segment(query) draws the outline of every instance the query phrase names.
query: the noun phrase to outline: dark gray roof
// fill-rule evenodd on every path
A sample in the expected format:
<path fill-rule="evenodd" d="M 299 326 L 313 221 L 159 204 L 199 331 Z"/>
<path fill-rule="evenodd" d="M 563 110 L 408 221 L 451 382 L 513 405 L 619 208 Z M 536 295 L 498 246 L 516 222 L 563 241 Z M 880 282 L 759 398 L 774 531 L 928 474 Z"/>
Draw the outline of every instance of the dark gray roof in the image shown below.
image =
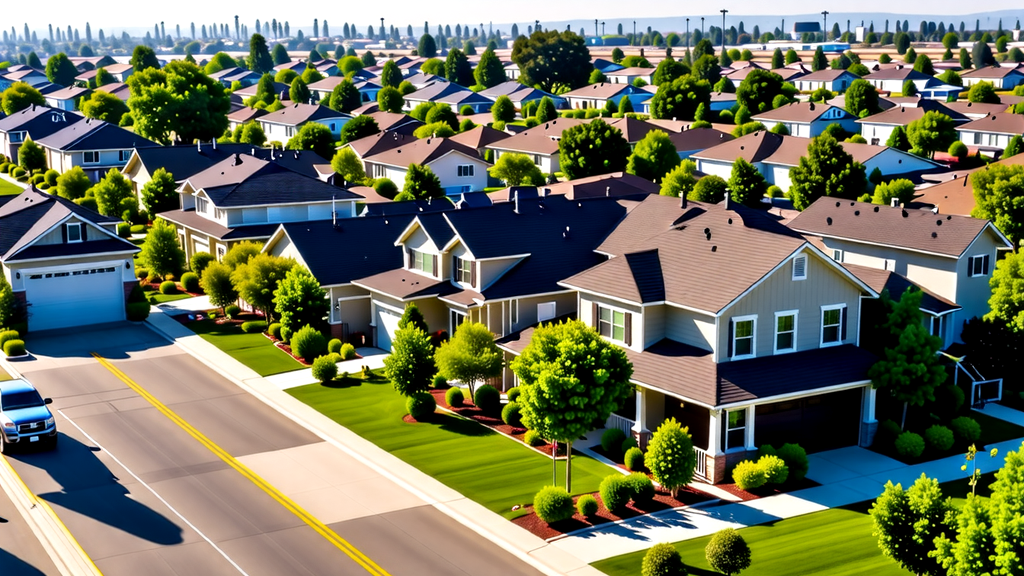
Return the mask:
<path fill-rule="evenodd" d="M 327 202 L 333 200 L 356 200 L 361 197 L 344 188 L 337 187 L 317 179 L 308 177 L 292 171 L 277 163 L 242 154 L 236 154 L 187 179 L 194 190 L 202 189 L 217 207 L 230 207 L 309 202 Z"/>
<path fill-rule="evenodd" d="M 173 175 L 177 182 L 182 182 L 194 175 L 235 154 L 253 155 L 263 160 L 270 160 L 272 154 L 276 163 L 295 172 L 314 178 L 319 176 L 314 166 L 328 164 L 326 160 L 311 152 L 285 151 L 255 147 L 245 144 L 215 144 L 203 143 L 198 146 L 189 145 L 167 146 L 156 145 L 136 148 L 136 152 L 150 174 L 162 167 Z"/>
<path fill-rule="evenodd" d="M 299 103 L 293 103 L 282 109 L 262 116 L 259 121 L 290 126 L 297 126 L 310 121 L 326 119 L 345 119 L 352 118 L 349 114 L 338 112 L 324 106 Z"/>
<path fill-rule="evenodd" d="M 43 106 L 30 106 L 30 107 L 10 115 L 0 120 L 0 132 L 27 131 L 30 138 L 37 141 L 70 125 L 85 120 L 82 116 L 69 112 Z"/>
<path fill-rule="evenodd" d="M 347 284 L 354 280 L 402 267 L 403 259 L 401 247 L 394 245 L 394 240 L 412 219 L 412 215 L 393 215 L 384 217 L 367 217 L 339 220 L 336 227 L 329 221 L 282 224 L 283 228 L 312 274 L 323 286 Z"/>
<path fill-rule="evenodd" d="M 73 151 L 96 150 L 127 150 L 140 146 L 151 146 L 156 144 L 145 138 L 118 126 L 101 120 L 87 118 L 83 121 L 74 123 L 48 136 L 39 139 L 37 143 L 46 147 L 67 152 Z"/>
<path fill-rule="evenodd" d="M 363 216 L 394 216 L 403 215 L 412 216 L 446 211 L 455 209 L 455 206 L 447 197 L 435 200 L 414 200 L 398 202 L 391 201 L 385 202 L 379 202 L 365 205 Z"/>

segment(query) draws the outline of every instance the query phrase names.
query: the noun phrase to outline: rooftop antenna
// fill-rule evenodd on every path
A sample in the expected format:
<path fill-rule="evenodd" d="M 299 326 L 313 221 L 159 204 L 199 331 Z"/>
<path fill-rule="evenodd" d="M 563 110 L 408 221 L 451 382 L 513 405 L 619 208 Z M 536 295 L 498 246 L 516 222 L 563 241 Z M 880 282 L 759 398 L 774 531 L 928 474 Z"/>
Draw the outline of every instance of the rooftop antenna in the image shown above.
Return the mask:
<path fill-rule="evenodd" d="M 337 221 L 336 200 L 336 196 L 332 194 L 332 225 L 337 229 Z"/>

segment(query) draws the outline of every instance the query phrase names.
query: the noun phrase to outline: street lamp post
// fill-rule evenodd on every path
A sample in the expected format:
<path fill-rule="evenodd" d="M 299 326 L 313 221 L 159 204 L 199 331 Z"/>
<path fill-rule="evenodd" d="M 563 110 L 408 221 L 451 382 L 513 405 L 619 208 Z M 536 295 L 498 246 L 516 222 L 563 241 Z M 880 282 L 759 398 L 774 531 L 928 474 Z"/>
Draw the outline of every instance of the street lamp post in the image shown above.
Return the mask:
<path fill-rule="evenodd" d="M 702 39 L 704 35 L 704 22 L 705 18 L 703 17 L 701 17 L 701 25 Z"/>
<path fill-rule="evenodd" d="M 382 41 L 383 40 L 387 37 L 385 32 L 384 25 L 385 18 L 381 17 L 383 18 L 380 18 L 381 23 L 380 32 Z"/>
<path fill-rule="evenodd" d="M 598 36 L 598 19 L 596 19 L 594 20 L 595 30 L 595 36 Z"/>
<path fill-rule="evenodd" d="M 721 11 L 723 18 L 723 24 L 721 32 L 722 38 L 722 53 L 725 54 L 725 33 L 726 15 L 729 10 L 723 9 L 719 10 Z"/>
<path fill-rule="evenodd" d="M 689 52 L 690 46 L 689 20 L 689 18 L 686 18 L 686 40 L 687 52 Z"/>
<path fill-rule="evenodd" d="M 820 13 L 823 15 L 824 20 L 823 29 L 823 39 L 827 41 L 828 39 L 827 17 L 829 13 L 827 10 Z"/>
<path fill-rule="evenodd" d="M 601 23 L 601 31 L 602 37 L 605 33 L 605 23 L 603 20 Z"/>

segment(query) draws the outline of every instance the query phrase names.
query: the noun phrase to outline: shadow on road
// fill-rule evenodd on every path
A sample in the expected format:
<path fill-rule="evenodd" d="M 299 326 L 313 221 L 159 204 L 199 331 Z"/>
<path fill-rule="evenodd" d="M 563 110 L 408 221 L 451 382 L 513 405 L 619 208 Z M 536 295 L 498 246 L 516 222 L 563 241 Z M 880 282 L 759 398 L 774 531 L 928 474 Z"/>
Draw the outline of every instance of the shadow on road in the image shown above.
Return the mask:
<path fill-rule="evenodd" d="M 14 555 L 10 552 L 0 548 L 0 573 L 4 576 L 45 576 L 45 573 Z"/>
<path fill-rule="evenodd" d="M 54 330 L 29 333 L 26 338 L 26 346 L 31 355 L 58 358 L 90 357 L 94 351 L 110 359 L 127 359 L 130 352 L 137 352 L 167 345 L 167 341 L 143 325 L 127 322 L 111 323 L 89 327 L 89 337 L 83 338 L 80 332 L 64 330 Z"/>
<path fill-rule="evenodd" d="M 62 487 L 60 491 L 38 495 L 51 503 L 86 516 L 135 536 L 157 544 L 170 545 L 183 542 L 182 529 L 161 514 L 129 496 L 130 491 L 118 482 L 118 477 L 95 455 L 99 448 L 88 446 L 69 436 L 58 432 L 57 450 L 43 451 L 33 448 L 20 450 L 11 456 L 17 460 L 46 472 Z M 3 576 L 7 576 L 7 571 L 0 571 Z"/>

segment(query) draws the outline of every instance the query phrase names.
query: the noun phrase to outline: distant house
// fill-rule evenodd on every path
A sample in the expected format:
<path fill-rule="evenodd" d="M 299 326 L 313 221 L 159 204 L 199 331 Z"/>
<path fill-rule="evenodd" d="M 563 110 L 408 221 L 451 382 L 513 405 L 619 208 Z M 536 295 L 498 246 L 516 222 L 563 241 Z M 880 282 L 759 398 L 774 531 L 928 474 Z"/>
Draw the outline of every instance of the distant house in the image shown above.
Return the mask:
<path fill-rule="evenodd" d="M 229 89 L 237 80 L 243 88 L 249 86 L 256 84 L 260 79 L 261 75 L 249 70 L 237 67 L 230 67 L 208 75 L 213 79 L 219 82 Z"/>
<path fill-rule="evenodd" d="M 524 154 L 531 158 L 536 166 L 545 174 L 551 174 L 560 171 L 558 142 L 564 130 L 586 122 L 580 119 L 561 118 L 526 130 L 509 138 L 491 144 L 486 147 L 495 152 L 494 157 L 495 163 L 505 153 L 515 153 Z"/>
<path fill-rule="evenodd" d="M 44 96 L 48 105 L 59 110 L 74 111 L 78 110 L 78 103 L 81 98 L 88 97 L 91 93 L 91 89 L 75 86 L 71 86 L 50 93 Z"/>
<path fill-rule="evenodd" d="M 293 103 L 282 109 L 262 116 L 257 120 L 263 129 L 268 141 L 276 141 L 285 144 L 300 130 L 302 126 L 310 122 L 317 122 L 327 127 L 335 138 L 339 137 L 342 126 L 351 119 L 350 115 L 335 111 L 329 108 L 317 105 L 297 103 Z"/>
<path fill-rule="evenodd" d="M 458 134 L 449 138 L 452 141 L 466 146 L 475 149 L 481 158 L 485 157 L 486 148 L 491 145 L 498 143 L 511 137 L 507 132 L 496 130 L 488 126 L 480 125 L 472 129 Z"/>
<path fill-rule="evenodd" d="M 82 116 L 50 107 L 33 105 L 20 111 L 0 119 L 0 153 L 10 158 L 17 158 L 18 149 L 25 140 L 30 139 L 37 141 L 63 129 L 73 124 L 85 120 Z"/>
<path fill-rule="evenodd" d="M 945 101 L 950 96 L 957 97 L 963 91 L 963 87 L 948 85 L 934 77 L 915 70 L 909 66 L 898 66 L 873 72 L 863 78 L 879 90 L 889 92 L 903 93 L 904 82 L 910 81 L 914 83 L 920 97 Z"/>
<path fill-rule="evenodd" d="M 964 101 L 958 101 L 954 102 L 948 102 L 944 104 L 949 109 L 959 113 L 971 120 L 979 119 L 992 114 L 997 114 L 1010 111 L 1010 105 L 1005 103 L 987 103 Z"/>
<path fill-rule="evenodd" d="M 769 131 L 781 123 L 791 136 L 810 138 L 820 135 L 830 124 L 839 124 L 845 131 L 855 133 L 859 131 L 859 125 L 855 122 L 858 118 L 840 107 L 827 104 L 808 102 L 794 102 L 775 109 L 753 115 L 750 120 L 761 122 Z"/>
<path fill-rule="evenodd" d="M 611 173 L 564 181 L 542 186 L 516 186 L 490 193 L 490 198 L 495 202 L 513 202 L 517 199 L 524 200 L 557 196 L 564 196 L 569 200 L 580 200 L 607 197 L 640 199 L 649 195 L 657 195 L 660 191 L 660 186 L 646 179 L 624 172 Z"/>
<path fill-rule="evenodd" d="M 246 107 L 241 108 L 228 114 L 229 129 L 233 131 L 239 126 L 255 120 L 267 114 L 266 110 Z"/>
<path fill-rule="evenodd" d="M 623 98 L 629 98 L 635 111 L 642 109 L 642 104 L 654 96 L 650 92 L 629 84 L 600 83 L 582 87 L 562 95 L 569 101 L 569 107 L 573 109 L 603 108 L 610 99 L 618 106 Z"/>
<path fill-rule="evenodd" d="M 406 176 L 410 165 L 415 164 L 429 167 L 438 178 L 446 194 L 450 195 L 483 190 L 487 185 L 487 170 L 491 165 L 482 159 L 474 148 L 443 138 L 426 138 L 407 141 L 403 144 L 374 153 L 366 154 L 361 157 L 367 176 L 374 178 L 387 178 L 393 181 L 400 190 L 404 187 Z"/>
<path fill-rule="evenodd" d="M 290 85 L 284 83 L 273 81 L 272 86 L 274 95 L 278 97 L 283 103 L 290 102 Z M 257 83 L 240 89 L 233 92 L 233 94 L 239 96 L 244 101 L 256 95 L 260 85 Z"/>
<path fill-rule="evenodd" d="M 109 73 L 117 82 L 123 83 L 127 81 L 127 78 L 133 74 L 134 70 L 133 66 L 130 64 L 111 64 L 104 67 L 105 71 Z"/>
<path fill-rule="evenodd" d="M 958 127 L 959 139 L 969 146 L 977 146 L 980 150 L 992 154 L 1004 150 L 1012 137 L 1024 134 L 1024 115 L 1007 112 L 1002 112 L 969 122 Z"/>
<path fill-rule="evenodd" d="M 793 40 L 801 40 L 803 34 L 817 34 L 822 32 L 820 23 L 816 22 L 795 22 L 792 29 L 791 36 Z"/>
<path fill-rule="evenodd" d="M 885 144 L 897 126 L 906 128 L 910 123 L 923 117 L 926 112 L 933 111 L 948 115 L 956 124 L 962 124 L 968 121 L 967 117 L 938 101 L 926 99 L 914 99 L 908 103 L 895 106 L 877 114 L 856 120 L 861 127 L 860 134 L 871 144 Z"/>
<path fill-rule="evenodd" d="M 509 81 L 497 85 L 479 92 L 479 94 L 488 98 L 494 100 L 503 95 L 509 97 L 516 109 L 521 110 L 526 103 L 531 101 L 538 102 L 545 97 L 551 98 L 557 110 L 566 106 L 566 99 L 562 97 L 534 88 L 524 85 L 518 82 Z"/>
<path fill-rule="evenodd" d="M 345 78 L 341 76 L 330 76 L 309 85 L 310 90 L 317 102 L 324 101 Z M 361 102 L 376 102 L 377 93 L 381 90 L 381 86 L 377 82 L 363 80 L 354 82 L 355 87 L 360 93 Z"/>
<path fill-rule="evenodd" d="M 35 87 L 49 82 L 45 72 L 26 67 L 16 71 L 6 72 L 0 70 L 0 92 L 4 91 L 16 82 L 24 82 Z"/>
<path fill-rule="evenodd" d="M 87 57 L 75 56 L 69 56 L 69 61 L 81 72 L 118 64 L 115 59 L 109 55 L 102 56 L 91 56 Z"/>
<path fill-rule="evenodd" d="M 448 81 L 443 77 L 432 74 L 427 74 L 420 72 L 404 77 L 402 81 L 408 81 L 418 90 L 432 84 L 440 82 L 443 83 Z"/>
<path fill-rule="evenodd" d="M 405 110 L 411 110 L 421 103 L 427 102 L 448 104 L 458 114 L 463 106 L 469 106 L 476 113 L 488 112 L 494 103 L 492 99 L 454 83 L 445 81 L 432 83 L 416 90 L 415 92 L 405 95 Z"/>
<path fill-rule="evenodd" d="M 994 85 L 995 90 L 1011 90 L 1022 83 L 1024 83 L 1024 68 L 1021 68 L 1020 63 L 1013 66 L 1002 66 L 998 65 L 972 69 L 960 72 L 960 76 L 965 87 L 969 87 L 981 82 L 988 82 Z"/>
<path fill-rule="evenodd" d="M 847 70 L 837 69 L 825 69 L 795 78 L 789 81 L 794 84 L 798 90 L 812 92 L 820 88 L 825 88 L 833 92 L 839 93 L 843 93 L 853 81 L 861 78 Z"/>
<path fill-rule="evenodd" d="M 632 84 L 639 78 L 648 84 L 652 84 L 652 77 L 656 68 L 648 68 L 632 67 L 630 68 L 625 68 L 605 73 L 608 82 L 614 84 Z"/>
<path fill-rule="evenodd" d="M 393 132 L 408 135 L 412 135 L 414 131 L 425 123 L 405 114 L 394 113 L 377 111 L 378 112 L 367 113 L 363 115 L 373 118 L 381 132 Z"/>
<path fill-rule="evenodd" d="M 151 146 L 155 143 L 121 127 L 101 120 L 86 118 L 36 141 L 45 151 L 49 167 L 62 173 L 76 166 L 82 168 L 93 181 L 98 181 L 111 167 L 120 170 L 130 158 L 134 149 L 141 146 Z"/>
<path fill-rule="evenodd" d="M 707 149 L 735 139 L 731 134 L 712 128 L 697 128 L 684 130 L 680 132 L 668 132 L 680 158 L 685 160 L 693 155 Z"/>

